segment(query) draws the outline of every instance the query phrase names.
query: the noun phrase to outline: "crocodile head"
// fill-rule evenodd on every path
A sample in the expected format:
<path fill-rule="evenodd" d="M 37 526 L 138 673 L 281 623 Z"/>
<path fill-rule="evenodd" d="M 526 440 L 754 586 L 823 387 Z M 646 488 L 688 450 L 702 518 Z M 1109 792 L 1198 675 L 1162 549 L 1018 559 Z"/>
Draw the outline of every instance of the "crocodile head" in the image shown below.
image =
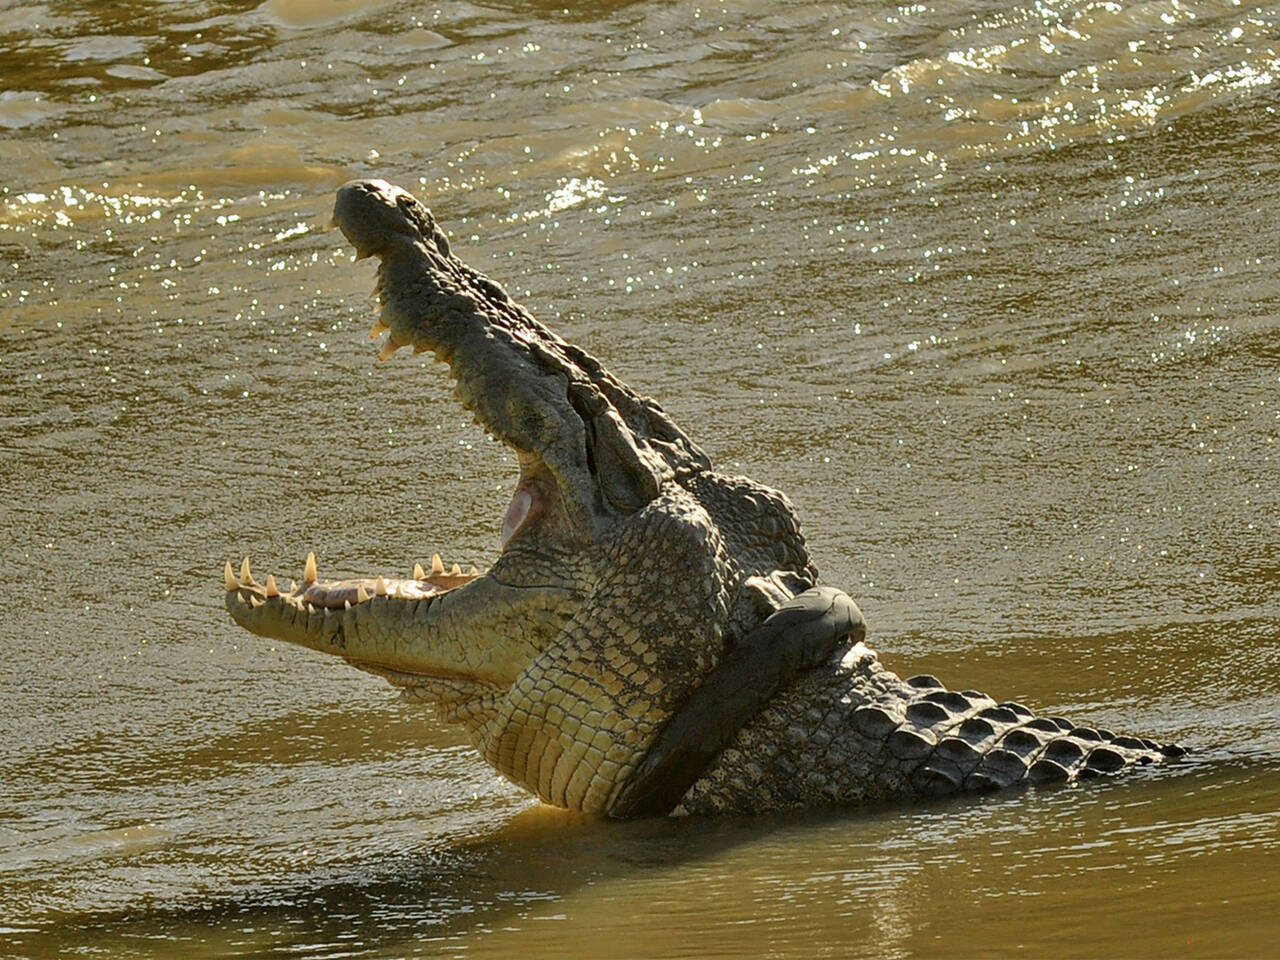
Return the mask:
<path fill-rule="evenodd" d="M 281 591 L 273 577 L 259 585 L 245 562 L 238 576 L 226 566 L 226 605 L 238 624 L 256 633 L 335 654 L 438 706 L 444 718 L 461 724 L 489 764 L 548 803 L 605 814 L 667 720 L 744 633 L 817 578 L 792 509 L 781 494 L 743 478 L 724 478 L 653 400 L 637 395 L 592 357 L 543 326 L 496 284 L 457 259 L 429 210 L 406 191 L 380 180 L 348 182 L 339 190 L 333 217 L 360 257 L 376 256 L 381 311 L 372 336 L 387 334 L 382 359 L 404 346 L 431 352 L 448 366 L 457 398 L 485 429 L 516 452 L 521 472 L 501 526 L 501 551 L 488 571 L 416 570 L 414 578 L 322 582 L 310 558 L 301 586 Z"/>

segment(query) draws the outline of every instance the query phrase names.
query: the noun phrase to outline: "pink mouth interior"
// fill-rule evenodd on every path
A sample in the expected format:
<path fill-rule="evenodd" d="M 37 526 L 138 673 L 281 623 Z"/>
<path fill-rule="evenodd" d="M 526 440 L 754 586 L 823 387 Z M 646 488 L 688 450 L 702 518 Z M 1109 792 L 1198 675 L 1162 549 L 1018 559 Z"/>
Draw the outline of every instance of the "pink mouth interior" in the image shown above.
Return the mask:
<path fill-rule="evenodd" d="M 501 544 L 504 548 L 510 540 L 535 513 L 537 502 L 534 491 L 528 486 L 518 489 L 508 507 L 502 522 L 501 531 Z"/>

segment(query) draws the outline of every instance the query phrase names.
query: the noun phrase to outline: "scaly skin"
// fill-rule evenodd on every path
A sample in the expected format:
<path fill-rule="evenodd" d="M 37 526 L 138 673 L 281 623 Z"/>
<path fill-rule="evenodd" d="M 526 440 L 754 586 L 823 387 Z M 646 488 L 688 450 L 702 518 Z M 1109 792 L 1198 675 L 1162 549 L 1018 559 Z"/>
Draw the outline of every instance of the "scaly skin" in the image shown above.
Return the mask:
<path fill-rule="evenodd" d="M 381 181 L 357 181 L 340 188 L 333 217 L 360 256 L 377 255 L 381 313 L 373 336 L 390 331 L 381 358 L 408 344 L 447 363 L 460 401 L 490 433 L 517 451 L 522 471 L 503 525 L 503 547 L 489 571 L 415 570 L 414 578 L 321 583 L 310 560 L 300 589 L 255 583 L 246 560 L 237 578 L 228 564 L 226 604 L 236 622 L 258 634 L 337 654 L 439 707 L 441 717 L 459 723 L 489 764 L 548 803 L 597 814 L 748 812 L 921 796 L 1096 775 L 1182 751 L 1035 717 L 1019 705 L 945 691 L 932 677 L 900 681 L 862 643 L 861 615 L 838 591 L 816 587 L 818 574 L 785 496 L 746 478 L 726 478 L 652 400 L 638 396 L 584 352 L 541 325 L 494 283 L 456 259 L 429 211 L 405 191 Z"/>

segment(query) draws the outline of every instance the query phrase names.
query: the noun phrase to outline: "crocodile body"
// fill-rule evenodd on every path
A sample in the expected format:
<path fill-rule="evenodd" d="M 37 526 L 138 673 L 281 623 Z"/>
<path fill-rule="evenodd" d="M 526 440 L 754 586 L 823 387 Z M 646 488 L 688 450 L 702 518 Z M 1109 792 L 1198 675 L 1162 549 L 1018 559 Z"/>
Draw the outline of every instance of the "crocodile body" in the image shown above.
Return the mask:
<path fill-rule="evenodd" d="M 592 357 L 539 323 L 493 282 L 456 259 L 430 211 L 405 191 L 382 181 L 355 181 L 339 189 L 334 219 L 360 256 L 377 255 L 383 360 L 404 346 L 431 351 L 448 366 L 460 401 L 492 435 L 517 452 L 522 470 L 502 525 L 502 550 L 487 572 L 416 568 L 413 577 L 324 582 L 310 557 L 299 588 L 256 583 L 246 559 L 238 575 L 226 566 L 226 604 L 236 622 L 257 633 L 336 654 L 436 706 L 444 719 L 460 724 L 488 764 L 547 803 L 613 817 L 668 813 L 748 812 L 928 796 L 1096 776 L 1182 754 L 1180 748 L 1034 715 L 1022 705 L 945 689 L 934 677 L 898 678 L 862 643 L 864 628 L 856 606 L 838 590 L 822 586 L 789 501 L 780 493 L 746 478 L 724 476 L 653 400 L 635 394 Z"/>

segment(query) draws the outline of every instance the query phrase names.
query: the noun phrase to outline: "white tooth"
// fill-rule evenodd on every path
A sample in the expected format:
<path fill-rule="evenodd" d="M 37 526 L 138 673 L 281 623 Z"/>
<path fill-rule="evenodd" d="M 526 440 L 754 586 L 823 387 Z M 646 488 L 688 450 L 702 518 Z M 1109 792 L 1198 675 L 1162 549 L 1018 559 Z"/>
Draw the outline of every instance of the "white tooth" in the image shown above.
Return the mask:
<path fill-rule="evenodd" d="M 479 574 L 478 568 L 472 563 L 468 572 L 472 576 L 478 576 Z"/>
<path fill-rule="evenodd" d="M 426 574 L 421 564 L 415 562 L 413 572 L 413 577 L 418 580 L 426 579 Z M 231 568 L 228 562 L 228 570 Z M 227 589 L 234 589 L 234 587 L 230 587 Z"/>
<path fill-rule="evenodd" d="M 227 560 L 224 571 L 226 588 L 229 591 L 235 591 L 239 589 L 239 584 L 235 577 L 231 563 Z"/>
<path fill-rule="evenodd" d="M 375 585 L 375 593 L 379 596 L 387 596 L 389 591 L 388 590 L 386 582 L 382 575 L 378 575 Z"/>
<path fill-rule="evenodd" d="M 269 598 L 279 596 L 279 592 L 273 575 L 269 575 L 266 582 L 265 589 L 266 596 Z"/>
<path fill-rule="evenodd" d="M 361 603 L 365 602 L 370 598 L 364 588 L 363 583 L 357 585 L 357 602 Z"/>
<path fill-rule="evenodd" d="M 439 575 L 444 573 L 444 568 L 443 563 L 439 554 L 433 554 L 432 559 L 432 575 Z"/>
<path fill-rule="evenodd" d="M 289 592 L 291 595 L 297 592 L 297 582 L 291 579 L 290 584 Z"/>
<path fill-rule="evenodd" d="M 370 340 L 375 340 L 384 332 L 390 328 L 379 317 L 375 322 L 369 336 Z"/>
<path fill-rule="evenodd" d="M 344 601 L 344 610 L 350 610 L 352 606 L 349 599 Z"/>
<path fill-rule="evenodd" d="M 249 600 L 251 607 L 255 609 L 263 604 L 264 601 L 259 598 L 255 595 L 251 593 Z"/>
<path fill-rule="evenodd" d="M 450 575 L 457 577 L 462 575 L 462 571 L 459 564 L 455 562 L 452 566 L 450 571 Z"/>
<path fill-rule="evenodd" d="M 256 585 L 252 577 L 250 567 L 249 559 L 246 555 L 243 560 L 240 572 L 240 580 L 243 585 Z"/>
<path fill-rule="evenodd" d="M 316 582 L 318 578 L 316 558 L 314 552 L 310 552 L 307 556 L 304 572 L 304 584 L 308 585 Z"/>

